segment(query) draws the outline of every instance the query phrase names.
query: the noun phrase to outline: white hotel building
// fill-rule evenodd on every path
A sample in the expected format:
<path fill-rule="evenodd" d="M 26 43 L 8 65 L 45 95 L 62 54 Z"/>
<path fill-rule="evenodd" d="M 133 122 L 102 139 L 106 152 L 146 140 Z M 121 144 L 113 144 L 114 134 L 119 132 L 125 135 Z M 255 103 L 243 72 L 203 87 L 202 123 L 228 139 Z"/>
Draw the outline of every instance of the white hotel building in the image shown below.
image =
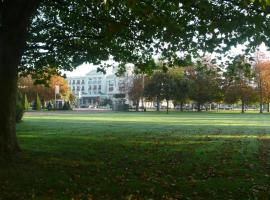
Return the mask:
<path fill-rule="evenodd" d="M 112 74 L 106 75 L 101 72 L 97 72 L 97 70 L 93 70 L 88 73 L 84 76 L 74 77 L 67 77 L 68 84 L 71 90 L 76 97 L 78 101 L 79 107 L 94 107 L 100 104 L 103 100 L 108 99 L 112 100 L 113 103 L 117 102 L 122 101 L 122 103 L 129 103 L 128 94 L 128 89 L 130 86 L 132 79 L 132 71 L 128 70 L 123 76 L 116 76 L 115 73 L 118 70 L 114 69 Z"/>

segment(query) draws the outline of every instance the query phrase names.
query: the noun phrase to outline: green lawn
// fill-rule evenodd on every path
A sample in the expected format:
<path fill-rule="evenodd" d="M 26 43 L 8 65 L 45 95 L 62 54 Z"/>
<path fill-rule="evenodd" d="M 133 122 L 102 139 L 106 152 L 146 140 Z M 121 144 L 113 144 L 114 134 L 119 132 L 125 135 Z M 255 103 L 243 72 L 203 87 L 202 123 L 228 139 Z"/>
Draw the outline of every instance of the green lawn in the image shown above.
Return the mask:
<path fill-rule="evenodd" d="M 227 199 L 270 199 L 270 114 L 205 113 L 173 113 L 169 114 L 152 112 L 146 113 L 64 113 L 45 112 L 41 114 L 29 113 L 25 115 L 24 121 L 17 126 L 18 137 L 23 152 L 7 161 L 0 159 L 0 200 L 35 199 Z"/>

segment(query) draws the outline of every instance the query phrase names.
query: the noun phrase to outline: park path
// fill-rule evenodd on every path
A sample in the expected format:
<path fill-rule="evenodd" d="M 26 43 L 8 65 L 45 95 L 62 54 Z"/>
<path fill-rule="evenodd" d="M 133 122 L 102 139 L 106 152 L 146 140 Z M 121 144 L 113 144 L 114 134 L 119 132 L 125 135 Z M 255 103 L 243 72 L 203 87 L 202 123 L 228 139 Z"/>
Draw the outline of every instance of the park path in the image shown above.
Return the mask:
<path fill-rule="evenodd" d="M 25 116 L 48 116 L 53 115 L 51 116 L 58 115 L 63 115 L 68 114 L 66 115 L 77 114 L 81 114 L 98 113 L 105 113 L 114 112 L 110 110 L 94 109 L 75 109 L 77 110 L 65 111 L 31 111 L 25 112 Z"/>

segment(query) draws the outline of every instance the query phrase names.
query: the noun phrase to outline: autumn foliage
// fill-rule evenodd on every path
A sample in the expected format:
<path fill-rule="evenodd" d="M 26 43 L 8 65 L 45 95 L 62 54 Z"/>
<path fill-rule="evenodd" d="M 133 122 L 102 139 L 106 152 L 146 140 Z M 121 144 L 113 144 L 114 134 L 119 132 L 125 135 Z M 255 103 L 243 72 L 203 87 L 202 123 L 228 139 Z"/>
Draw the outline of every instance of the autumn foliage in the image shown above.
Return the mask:
<path fill-rule="evenodd" d="M 270 101 L 270 61 L 264 61 L 266 62 L 261 62 L 256 65 L 256 70 L 259 71 L 260 75 L 260 77 L 259 77 L 261 82 L 262 94 L 264 103 L 269 103 Z"/>
<path fill-rule="evenodd" d="M 51 100 L 55 98 L 55 85 L 59 85 L 60 87 L 60 94 L 57 95 L 57 98 L 60 98 L 67 101 L 73 98 L 73 96 L 70 90 L 66 81 L 63 77 L 55 75 L 50 78 L 50 79 L 45 86 L 45 84 L 35 84 L 33 79 L 29 76 L 25 77 L 21 77 L 18 82 L 18 87 L 20 92 L 27 95 L 29 101 L 31 102 L 35 100 L 37 94 L 39 94 L 40 99 L 43 101 L 47 101 Z"/>

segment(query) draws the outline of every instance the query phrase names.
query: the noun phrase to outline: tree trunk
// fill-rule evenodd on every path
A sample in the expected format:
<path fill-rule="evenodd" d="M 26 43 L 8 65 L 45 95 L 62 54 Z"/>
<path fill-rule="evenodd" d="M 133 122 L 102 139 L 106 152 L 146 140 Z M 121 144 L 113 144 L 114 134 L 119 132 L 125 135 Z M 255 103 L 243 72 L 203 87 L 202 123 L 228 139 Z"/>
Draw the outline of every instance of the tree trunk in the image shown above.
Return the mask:
<path fill-rule="evenodd" d="M 263 104 L 264 103 L 260 102 L 260 113 L 263 113 Z"/>
<path fill-rule="evenodd" d="M 139 110 L 139 100 L 136 100 L 136 109 L 135 107 L 137 113 Z"/>
<path fill-rule="evenodd" d="M 144 100 L 142 96 L 141 101 L 142 109 L 144 112 Z"/>
<path fill-rule="evenodd" d="M 200 112 L 201 110 L 201 104 L 199 103 L 197 103 L 197 111 Z"/>
<path fill-rule="evenodd" d="M 242 106 L 241 114 L 242 113 L 246 112 L 245 111 L 245 104 L 243 100 L 241 100 Z"/>
<path fill-rule="evenodd" d="M 258 89 L 259 88 L 260 104 L 260 113 L 263 113 L 263 92 L 262 83 L 261 70 L 259 70 L 258 73 L 259 82 L 258 87 L 259 85 Z"/>
<path fill-rule="evenodd" d="M 260 113 L 263 113 L 263 97 L 261 85 L 260 87 Z"/>
<path fill-rule="evenodd" d="M 160 100 L 158 96 L 157 98 L 157 110 L 159 113 L 160 109 Z"/>
<path fill-rule="evenodd" d="M 267 106 L 267 111 L 269 114 L 270 110 L 270 105 L 268 101 Z"/>
<path fill-rule="evenodd" d="M 180 105 L 180 111 L 183 112 L 183 102 L 181 102 Z"/>
<path fill-rule="evenodd" d="M 166 107 L 167 115 L 169 112 L 169 100 L 166 100 L 167 105 Z"/>
<path fill-rule="evenodd" d="M 11 1 L 5 0 L 7 1 L 1 1 L 0 6 L 1 12 L 0 25 L 0 89 L 1 93 L 0 104 L 0 152 L 4 154 L 11 153 L 19 151 L 19 146 L 16 137 L 16 107 L 17 85 L 18 67 L 20 63 L 26 44 L 27 28 L 30 22 L 30 18 L 32 14 L 35 10 L 37 5 L 38 5 L 38 1 L 32 0 L 15 0 Z"/>

